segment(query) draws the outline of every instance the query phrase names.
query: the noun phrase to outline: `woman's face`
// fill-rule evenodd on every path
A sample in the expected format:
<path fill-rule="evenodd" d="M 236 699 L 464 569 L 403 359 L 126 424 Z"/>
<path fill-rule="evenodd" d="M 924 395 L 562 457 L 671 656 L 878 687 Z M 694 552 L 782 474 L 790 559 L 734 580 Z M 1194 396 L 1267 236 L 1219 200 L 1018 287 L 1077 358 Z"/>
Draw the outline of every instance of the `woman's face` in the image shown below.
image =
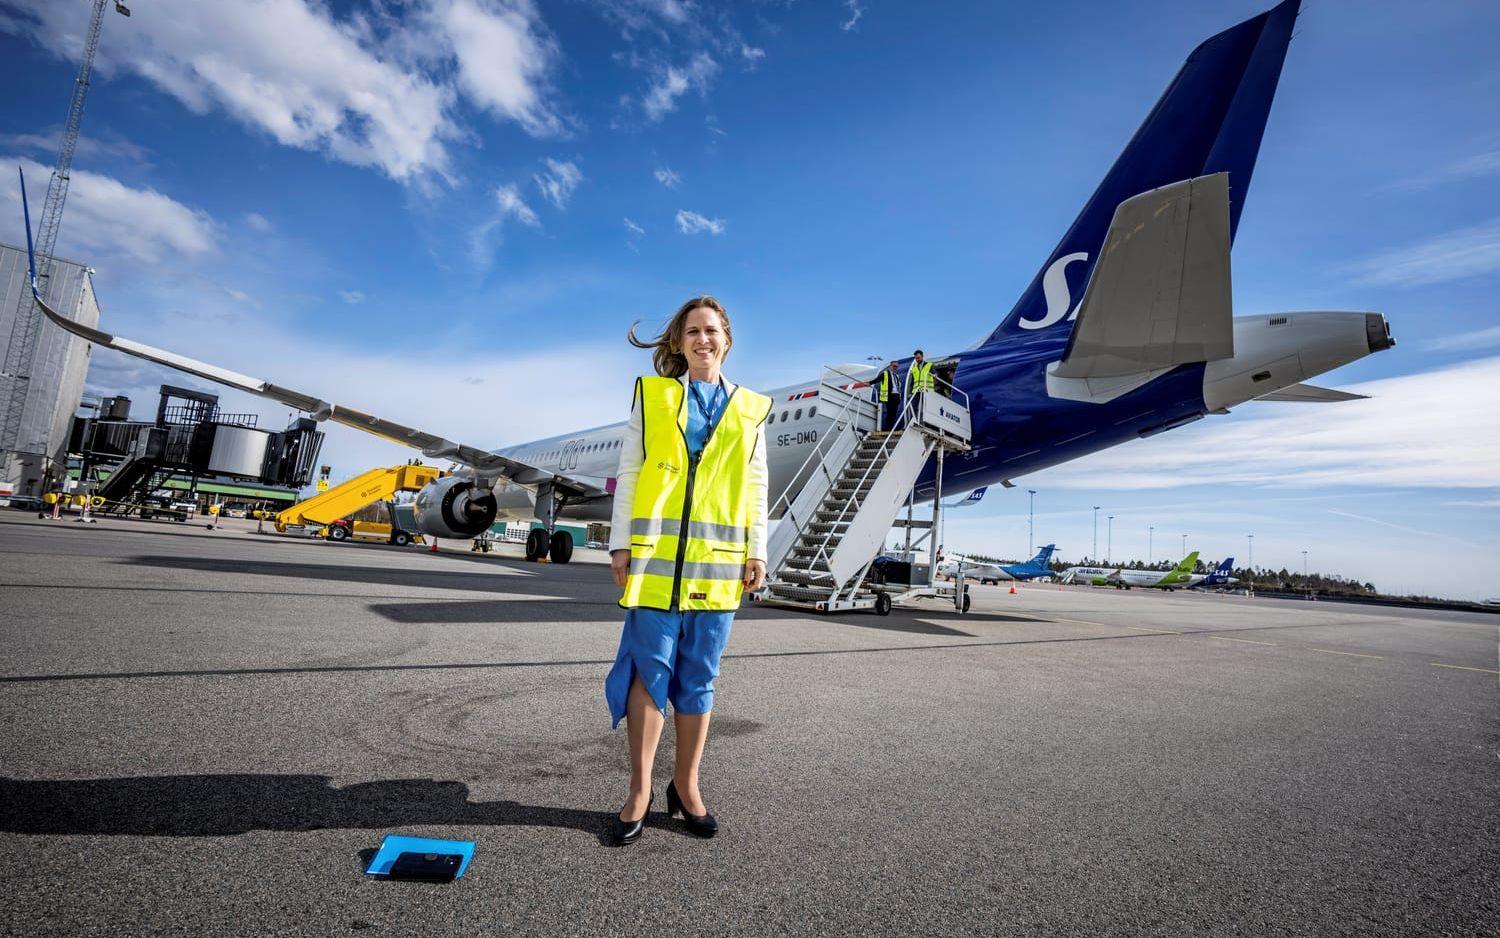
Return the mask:
<path fill-rule="evenodd" d="M 690 366 L 699 369 L 709 368 L 721 363 L 729 348 L 729 339 L 725 331 L 720 313 L 708 307 L 700 306 L 690 311 L 685 319 L 682 340 L 682 350 Z"/>

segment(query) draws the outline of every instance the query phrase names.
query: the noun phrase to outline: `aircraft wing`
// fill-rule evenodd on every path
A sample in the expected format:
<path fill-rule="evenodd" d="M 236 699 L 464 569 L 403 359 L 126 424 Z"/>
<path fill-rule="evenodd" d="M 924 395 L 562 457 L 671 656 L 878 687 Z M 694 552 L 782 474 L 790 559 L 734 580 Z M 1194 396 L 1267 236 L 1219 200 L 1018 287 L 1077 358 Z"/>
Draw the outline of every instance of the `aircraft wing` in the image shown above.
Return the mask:
<path fill-rule="evenodd" d="M 70 320 L 51 307 L 42 299 L 33 271 L 31 289 L 39 307 L 52 322 L 67 331 L 97 345 L 161 364 L 310 413 L 315 420 L 330 420 L 421 451 L 427 457 L 455 462 L 472 467 L 481 476 L 506 479 L 524 485 L 551 483 L 581 497 L 599 497 L 609 494 L 600 480 L 552 472 L 475 446 L 464 444 L 341 405 L 328 403 L 321 398 L 98 330 Z"/>
<path fill-rule="evenodd" d="M 1233 337 L 1230 271 L 1230 214 L 1228 174 L 1222 172 L 1173 183 L 1127 199 L 1118 205 L 1079 309 L 1066 353 L 1049 371 L 1058 378 L 1098 379 L 1138 374 L 1183 364 L 1216 360 L 1233 356 Z"/>
<path fill-rule="evenodd" d="M 1368 399 L 1369 395 L 1362 395 L 1339 390 L 1320 387 L 1300 382 L 1272 392 L 1255 399 L 1262 401 L 1289 402 L 1338 402 L 1362 399 Z"/>

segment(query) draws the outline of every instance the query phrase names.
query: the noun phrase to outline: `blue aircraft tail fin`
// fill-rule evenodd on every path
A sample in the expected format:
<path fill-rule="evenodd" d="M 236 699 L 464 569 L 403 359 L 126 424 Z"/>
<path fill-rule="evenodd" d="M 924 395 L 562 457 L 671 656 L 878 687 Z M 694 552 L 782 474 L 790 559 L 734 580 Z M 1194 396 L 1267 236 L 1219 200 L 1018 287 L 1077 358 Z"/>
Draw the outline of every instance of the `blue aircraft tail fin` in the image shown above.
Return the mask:
<path fill-rule="evenodd" d="M 1194 50 L 1006 318 L 981 344 L 989 344 L 1042 330 L 1049 339 L 1066 340 L 1072 328 L 1067 322 L 1074 315 L 1115 211 L 1120 202 L 1149 190 L 1199 176 L 1222 172 L 1229 173 L 1231 239 L 1236 230 L 1301 0 L 1286 0 L 1274 8 L 1209 38 Z"/>
<path fill-rule="evenodd" d="M 1037 554 L 1028 562 L 1028 566 L 1043 568 L 1047 567 L 1056 548 L 1056 544 L 1049 544 L 1042 547 Z"/>
<path fill-rule="evenodd" d="M 1232 574 L 1234 558 L 1230 557 L 1224 559 L 1211 573 L 1208 578 L 1208 582 L 1213 583 L 1220 583 L 1228 581 Z"/>

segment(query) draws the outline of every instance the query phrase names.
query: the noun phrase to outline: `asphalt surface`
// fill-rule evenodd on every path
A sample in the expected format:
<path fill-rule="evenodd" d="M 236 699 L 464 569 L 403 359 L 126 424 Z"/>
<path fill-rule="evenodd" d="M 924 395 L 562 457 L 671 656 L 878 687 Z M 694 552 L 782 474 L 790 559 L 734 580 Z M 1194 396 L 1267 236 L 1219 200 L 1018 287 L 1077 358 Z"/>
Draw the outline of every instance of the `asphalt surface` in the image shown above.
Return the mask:
<path fill-rule="evenodd" d="M 639 844 L 610 847 L 608 820 L 624 798 L 625 731 L 611 732 L 601 690 L 622 620 L 600 552 L 565 566 L 526 564 L 515 558 L 258 537 L 241 521 L 218 533 L 166 523 L 45 521 L 0 511 L 0 930 L 7 934 L 394 934 L 886 935 L 1061 934 L 1495 935 L 1500 917 L 1500 670 L 1496 616 L 1064 587 L 976 588 L 974 612 L 962 618 L 935 606 L 826 619 L 766 608 L 741 611 L 726 655 L 703 773 L 704 797 L 723 825 L 719 838 L 702 842 L 656 815 Z M 361 870 L 389 832 L 477 841 L 476 859 L 462 880 L 444 886 L 375 881 Z M 661 811 L 673 753 L 670 727 L 658 756 L 656 809 Z"/>

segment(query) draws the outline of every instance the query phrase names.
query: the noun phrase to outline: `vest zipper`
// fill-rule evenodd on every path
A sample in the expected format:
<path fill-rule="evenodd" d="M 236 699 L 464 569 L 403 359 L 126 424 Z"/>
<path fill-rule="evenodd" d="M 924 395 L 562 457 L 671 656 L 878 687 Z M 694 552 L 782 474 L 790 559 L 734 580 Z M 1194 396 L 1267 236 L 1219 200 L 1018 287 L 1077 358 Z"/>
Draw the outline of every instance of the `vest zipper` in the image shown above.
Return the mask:
<path fill-rule="evenodd" d="M 692 501 L 698 465 L 707 449 L 718 427 L 727 415 L 732 398 L 739 388 L 728 395 L 718 420 L 709 430 L 705 437 L 703 449 L 697 456 L 692 455 L 683 423 L 677 424 L 686 449 L 689 455 L 685 488 L 685 494 L 681 516 L 673 583 L 668 609 L 680 610 L 680 591 L 687 544 Z M 683 407 L 690 406 L 685 395 Z"/>

